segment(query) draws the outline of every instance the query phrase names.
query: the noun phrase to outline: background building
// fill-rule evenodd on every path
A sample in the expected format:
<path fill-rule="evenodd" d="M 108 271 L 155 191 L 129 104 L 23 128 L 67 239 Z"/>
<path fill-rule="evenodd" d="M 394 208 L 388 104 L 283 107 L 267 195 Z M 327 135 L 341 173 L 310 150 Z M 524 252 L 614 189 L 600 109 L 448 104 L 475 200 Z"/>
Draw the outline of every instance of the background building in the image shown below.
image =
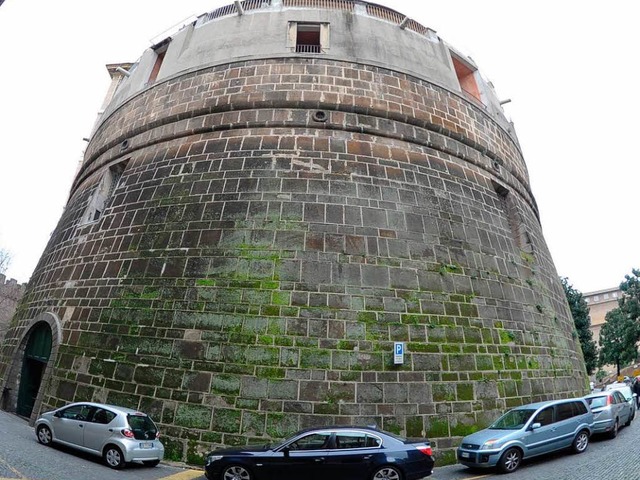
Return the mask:
<path fill-rule="evenodd" d="M 28 297 L 2 350 L 0 378 L 11 391 L 6 408 L 33 419 L 40 410 L 76 400 L 104 401 L 143 409 L 160 423 L 169 458 L 197 462 L 212 445 L 266 441 L 314 424 L 365 423 L 410 436 L 429 435 L 441 462 L 455 461 L 454 446 L 461 437 L 491 421 L 503 408 L 529 401 L 586 393 L 585 366 L 566 299 L 544 239 L 526 168 L 512 124 L 506 120 L 494 88 L 481 77 L 474 62 L 443 41 L 435 32 L 395 11 L 358 0 L 250 0 L 212 11 L 144 52 L 137 63 L 108 65 L 113 84 L 76 176 L 67 207 L 29 283 Z M 395 361 L 394 343 L 404 346 L 404 356 Z"/>
<path fill-rule="evenodd" d="M 583 294 L 584 298 L 588 305 L 591 324 L 590 328 L 593 333 L 593 338 L 598 346 L 600 331 L 605 321 L 606 314 L 610 311 L 618 307 L 618 300 L 623 296 L 618 286 L 614 288 L 600 290 Z"/>

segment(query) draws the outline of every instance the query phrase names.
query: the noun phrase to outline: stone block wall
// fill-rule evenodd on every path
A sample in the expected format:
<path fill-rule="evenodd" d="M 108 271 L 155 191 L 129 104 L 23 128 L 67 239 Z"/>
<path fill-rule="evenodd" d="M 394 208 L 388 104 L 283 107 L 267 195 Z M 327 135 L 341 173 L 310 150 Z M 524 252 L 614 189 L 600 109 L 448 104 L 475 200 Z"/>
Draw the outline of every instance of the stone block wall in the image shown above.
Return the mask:
<path fill-rule="evenodd" d="M 41 393 L 44 407 L 80 400 L 104 401 L 146 410 L 160 424 L 168 458 L 200 463 L 203 452 L 215 445 L 232 445 L 280 439 L 302 427 L 319 424 L 371 424 L 405 435 L 431 437 L 439 463 L 454 462 L 454 448 L 464 435 L 488 424 L 502 409 L 526 402 L 585 393 L 586 379 L 580 347 L 564 295 L 543 237 L 518 144 L 481 107 L 433 84 L 378 67 L 318 59 L 272 59 L 229 64 L 196 71 L 157 85 L 130 100 L 105 120 L 90 143 L 67 207 L 31 281 L 26 301 L 2 353 L 0 376 L 18 365 L 12 355 L 30 320 L 47 311 L 59 317 L 63 336 L 52 373 Z M 127 166 L 100 219 L 88 224 L 82 220 L 107 169 L 124 161 Z M 405 364 L 393 365 L 393 341 L 406 342 Z"/>

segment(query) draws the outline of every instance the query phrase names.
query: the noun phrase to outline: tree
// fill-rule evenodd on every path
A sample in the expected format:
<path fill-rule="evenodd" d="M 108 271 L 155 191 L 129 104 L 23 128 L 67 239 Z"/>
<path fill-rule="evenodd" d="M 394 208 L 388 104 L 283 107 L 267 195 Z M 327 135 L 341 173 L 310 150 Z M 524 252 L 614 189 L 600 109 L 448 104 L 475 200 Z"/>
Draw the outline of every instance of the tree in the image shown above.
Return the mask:
<path fill-rule="evenodd" d="M 617 375 L 620 376 L 620 366 L 628 363 L 632 361 L 636 358 L 637 352 L 636 342 L 637 338 L 637 327 L 635 322 L 626 315 L 622 308 L 618 307 L 608 312 L 605 317 L 605 322 L 600 332 L 600 365 L 615 364 L 617 369 Z"/>
<path fill-rule="evenodd" d="M 620 289 L 622 292 L 622 296 L 619 301 L 619 307 L 625 314 L 628 318 L 636 324 L 636 341 L 640 338 L 640 270 L 636 269 L 632 269 L 632 275 L 625 275 L 625 281 L 620 284 Z"/>
<path fill-rule="evenodd" d="M 0 274 L 4 274 L 6 271 L 11 261 L 11 256 L 9 252 L 4 249 L 0 248 Z"/>
<path fill-rule="evenodd" d="M 590 376 L 594 372 L 598 362 L 598 353 L 597 346 L 593 338 L 593 334 L 590 328 L 591 322 L 589 314 L 589 308 L 581 292 L 577 290 L 570 285 L 567 278 L 561 278 L 561 280 L 579 338 L 585 362 L 587 372 Z"/>

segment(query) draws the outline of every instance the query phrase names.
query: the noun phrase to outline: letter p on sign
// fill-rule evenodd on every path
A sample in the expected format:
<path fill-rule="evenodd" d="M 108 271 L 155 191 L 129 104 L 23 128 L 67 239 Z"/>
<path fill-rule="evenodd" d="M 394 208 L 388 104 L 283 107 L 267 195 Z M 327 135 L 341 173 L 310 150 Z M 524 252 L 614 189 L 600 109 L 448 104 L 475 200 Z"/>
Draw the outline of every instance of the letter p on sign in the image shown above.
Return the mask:
<path fill-rule="evenodd" d="M 398 365 L 399 364 L 403 364 L 404 362 L 404 343 L 402 342 L 394 342 L 394 364 Z"/>

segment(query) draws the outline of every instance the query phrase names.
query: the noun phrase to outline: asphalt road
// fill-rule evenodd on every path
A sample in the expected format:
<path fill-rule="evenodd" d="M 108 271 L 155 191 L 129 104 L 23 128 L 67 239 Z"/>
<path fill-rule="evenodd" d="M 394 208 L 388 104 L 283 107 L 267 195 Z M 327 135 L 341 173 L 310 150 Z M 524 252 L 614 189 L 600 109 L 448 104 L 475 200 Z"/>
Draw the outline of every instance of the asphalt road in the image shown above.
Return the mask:
<path fill-rule="evenodd" d="M 132 480 L 204 480 L 203 470 L 164 462 L 154 468 L 133 465 L 117 472 L 103 465 L 100 458 L 87 455 L 62 447 L 44 447 L 38 443 L 34 433 L 25 420 L 0 410 L 0 480 L 16 479 L 25 480 Z M 585 453 L 577 455 L 564 452 L 525 462 L 516 473 L 505 476 L 492 471 L 472 471 L 459 465 L 436 467 L 430 480 L 477 480 L 481 479 L 546 480 L 640 480 L 640 414 L 630 426 L 622 429 L 617 438 L 612 440 L 594 437 Z"/>

